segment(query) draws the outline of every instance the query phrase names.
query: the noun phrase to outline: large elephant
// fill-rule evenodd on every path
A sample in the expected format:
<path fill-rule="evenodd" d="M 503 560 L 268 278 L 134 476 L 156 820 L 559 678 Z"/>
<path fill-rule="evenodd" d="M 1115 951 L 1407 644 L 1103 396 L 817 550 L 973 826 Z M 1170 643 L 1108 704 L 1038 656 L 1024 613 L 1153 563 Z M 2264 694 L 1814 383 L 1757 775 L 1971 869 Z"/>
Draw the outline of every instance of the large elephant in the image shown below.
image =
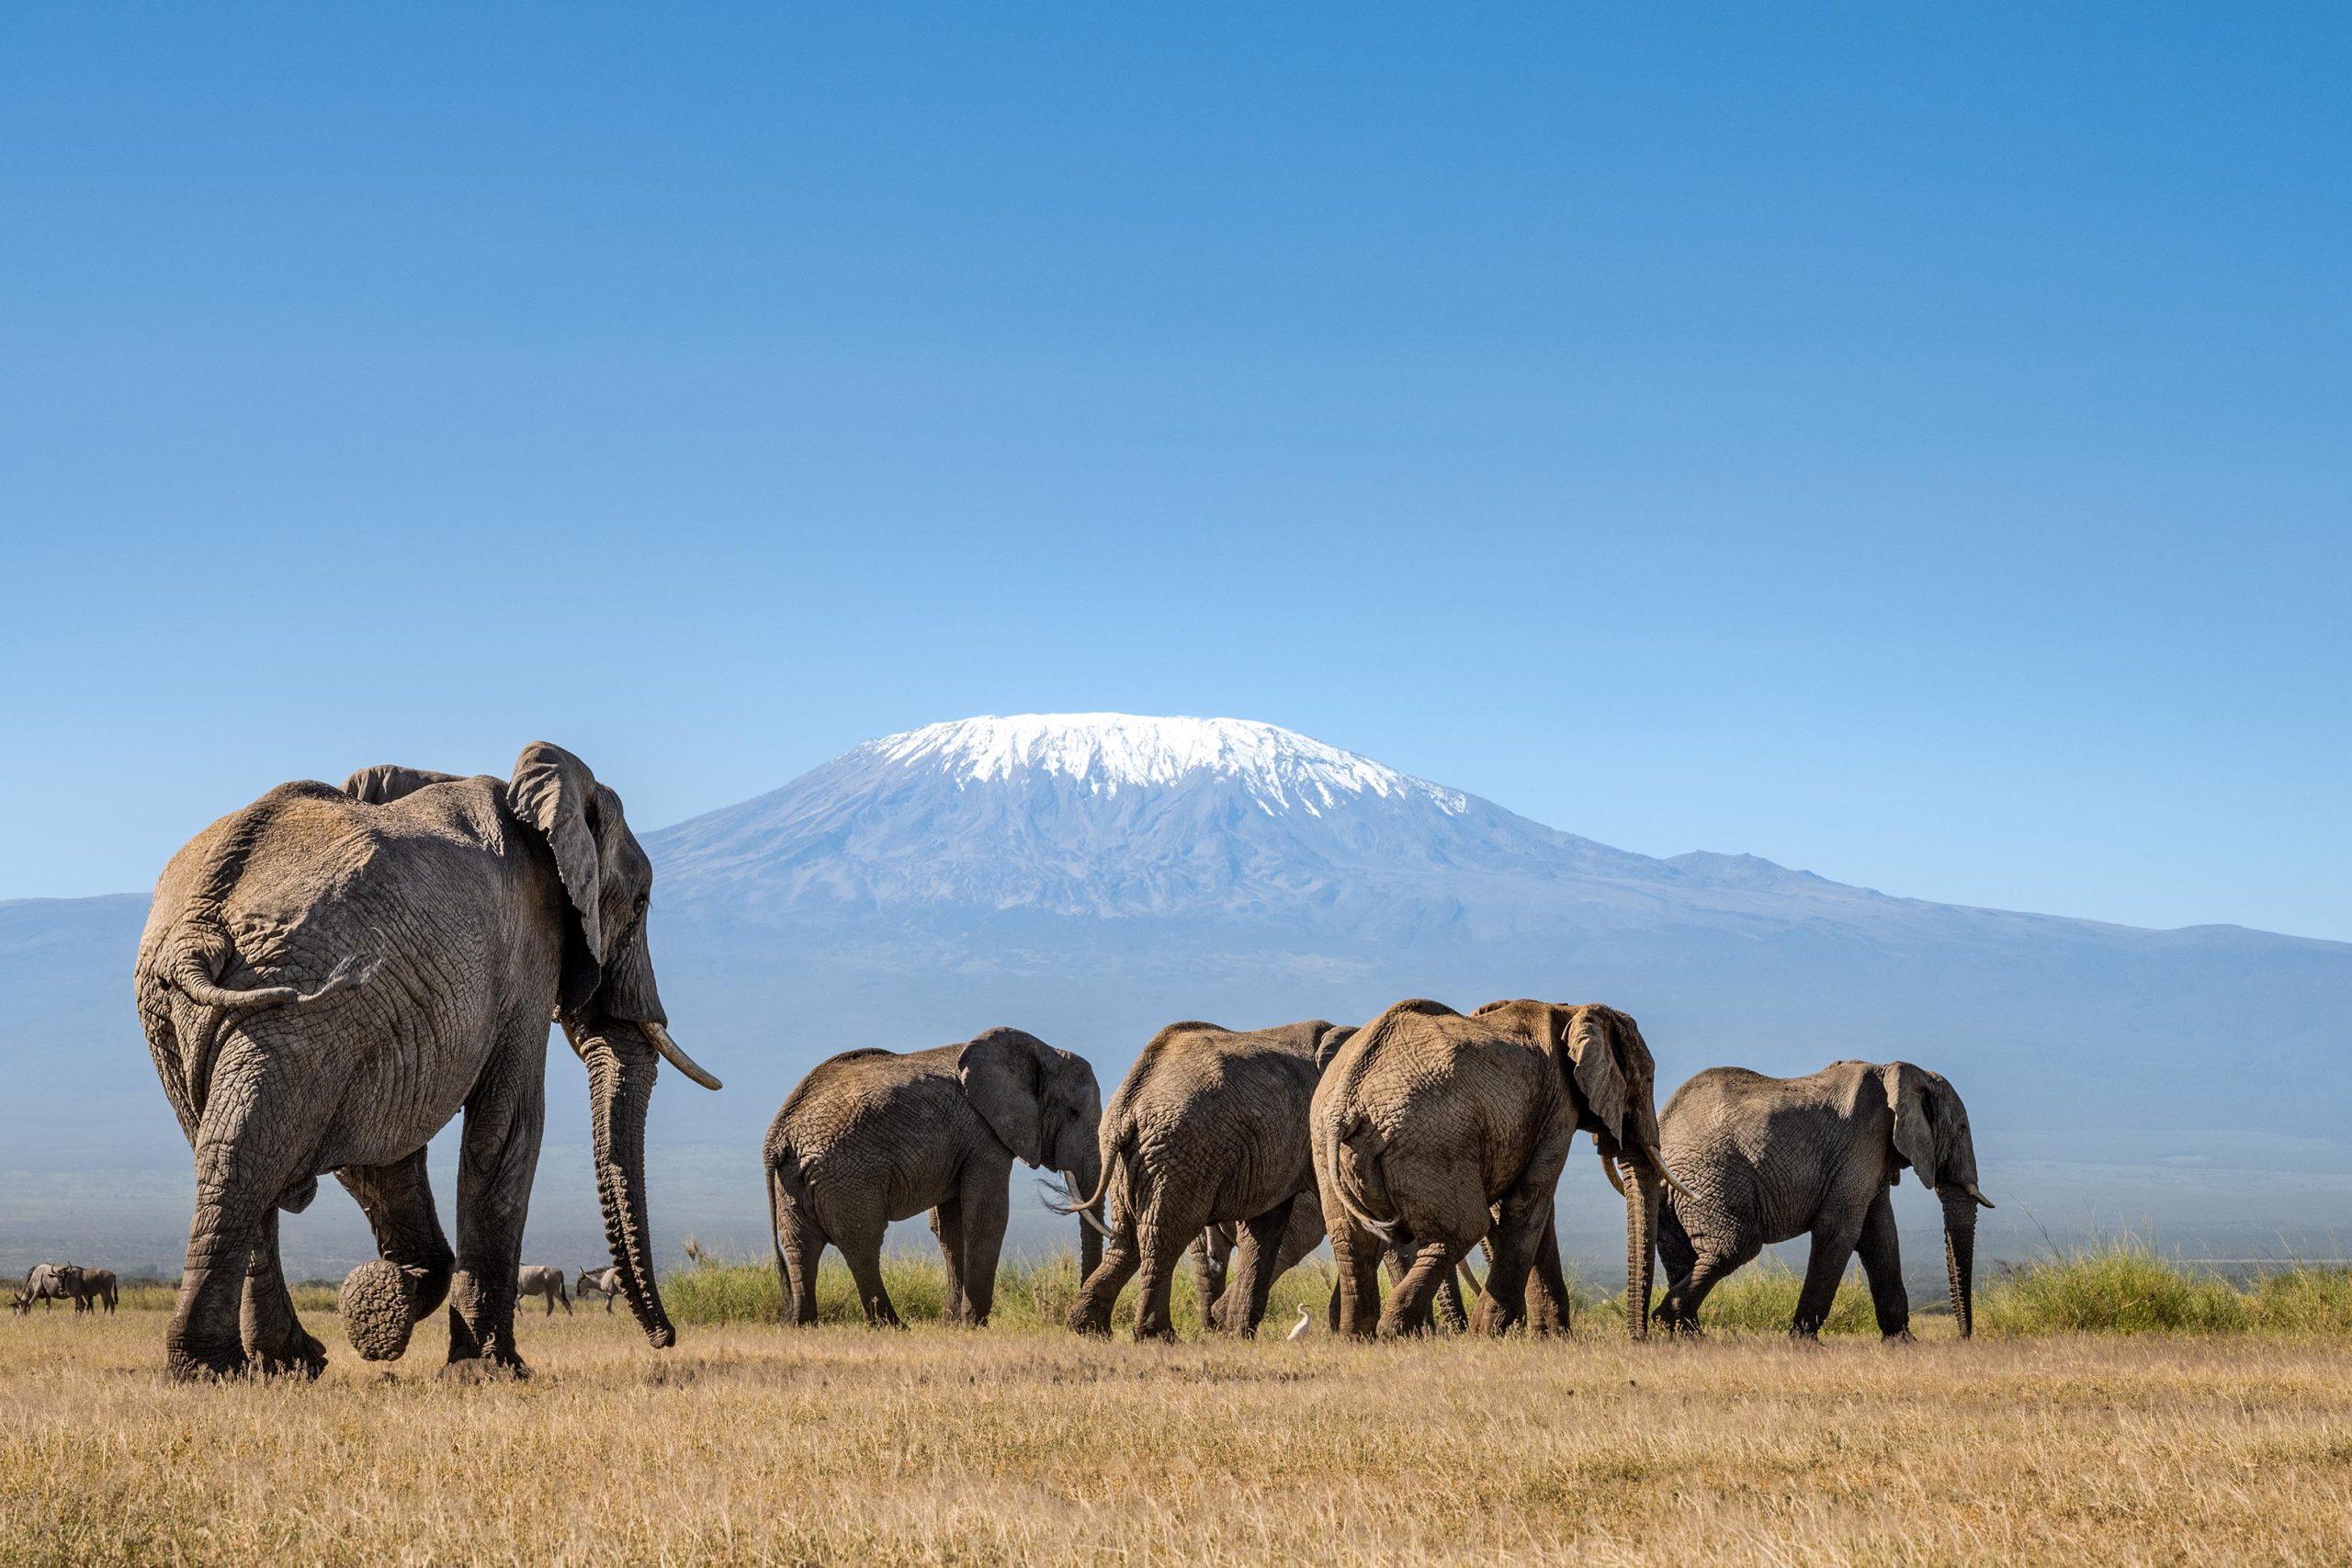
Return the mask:
<path fill-rule="evenodd" d="M 1977 1208 L 1994 1206 L 1980 1191 L 1967 1110 L 1943 1077 L 1909 1064 L 1842 1061 L 1807 1077 L 1780 1079 L 1733 1067 L 1707 1069 L 1677 1089 L 1663 1116 L 1663 1145 L 1682 1186 L 1668 1197 L 1657 1235 L 1668 1282 L 1657 1313 L 1662 1326 L 1695 1331 L 1701 1305 L 1714 1284 L 1770 1244 L 1809 1234 L 1811 1252 L 1791 1332 L 1812 1337 L 1825 1322 L 1849 1259 L 1859 1249 L 1882 1335 L 1907 1338 L 1908 1311 L 1890 1192 L 1906 1165 L 1939 1197 L 1944 1217 L 1949 1289 L 1961 1337 L 1973 1333 L 1973 1256 Z"/>
<path fill-rule="evenodd" d="M 1474 1246 L 1489 1243 L 1490 1267 L 1472 1326 L 1497 1335 L 1525 1320 L 1535 1332 L 1565 1331 L 1570 1304 L 1554 1226 L 1554 1192 L 1574 1134 L 1593 1132 L 1611 1181 L 1626 1198 L 1628 1238 L 1627 1330 L 1634 1338 L 1645 1336 L 1653 1233 L 1661 1185 L 1672 1179 L 1658 1147 L 1652 1056 L 1633 1018 L 1610 1008 L 1521 1000 L 1491 1002 L 1467 1017 L 1432 1000 L 1399 1002 L 1358 1033 L 1332 1060 L 1315 1093 L 1310 1115 L 1315 1173 L 1339 1270 L 1340 1331 L 1358 1336 L 1410 1333 L 1427 1325 L 1432 1298 Z M 1407 1240 L 1417 1254 L 1384 1309 L 1378 1305 L 1378 1269 L 1384 1250 Z"/>
<path fill-rule="evenodd" d="M 1141 1274 L 1135 1337 L 1173 1337 L 1170 1296 L 1175 1265 L 1207 1227 L 1225 1222 L 1239 1226 L 1234 1301 L 1221 1326 L 1238 1336 L 1255 1333 L 1275 1272 L 1276 1254 L 1298 1199 L 1312 1202 L 1313 1171 L 1306 1144 L 1306 1109 L 1321 1069 L 1354 1030 L 1317 1019 L 1244 1033 L 1201 1021 L 1170 1024 L 1148 1042 L 1105 1110 L 1098 1139 L 1101 1180 L 1069 1206 L 1108 1209 L 1101 1263 L 1089 1270 L 1068 1322 L 1079 1333 L 1108 1334 L 1114 1304 L 1129 1278 Z"/>
<path fill-rule="evenodd" d="M 551 1016 L 587 1067 L 599 1191 L 611 1245 L 634 1313 L 657 1348 L 675 1338 L 656 1291 L 644 1188 L 643 1128 L 658 1059 L 711 1089 L 718 1085 L 670 1040 L 646 937 L 651 869 L 614 795 L 571 753 L 540 741 L 524 748 L 507 781 L 375 766 L 335 787 L 288 783 L 206 829 L 175 856 L 159 880 L 136 963 L 137 1004 L 161 1080 L 194 1151 L 197 1193 L 185 1270 L 165 1347 L 173 1376 L 321 1371 L 324 1350 L 297 1320 L 279 1264 L 277 1211 L 301 1212 L 332 1171 L 367 1212 L 382 1260 L 356 1269 L 342 1293 L 347 1332 L 365 1358 L 401 1355 L 413 1325 L 449 1299 L 449 1371 L 526 1372 L 513 1340 L 517 1261 L 543 1125 L 547 1044 Z M 426 1142 L 462 1109 L 465 1120 L 458 1183 L 458 1249 L 445 1240 L 425 1176 Z"/>
<path fill-rule="evenodd" d="M 868 1324 L 897 1325 L 900 1322 L 881 1280 L 880 1253 L 888 1224 L 928 1210 L 946 1262 L 948 1321 L 985 1326 L 992 1308 L 997 1265 L 1010 1211 L 1009 1181 L 1013 1160 L 1059 1172 L 1065 1186 L 1088 1190 L 1097 1180 L 1095 1138 L 1102 1097 L 1087 1060 L 1017 1030 L 998 1028 L 961 1043 L 906 1054 L 869 1048 L 835 1055 L 812 1069 L 783 1103 L 763 1142 L 776 1265 L 789 1323 L 816 1323 L 818 1266 L 826 1244 L 840 1247 L 853 1274 Z M 1097 1243 L 1082 1227 L 1081 1248 L 1091 1258 Z"/>

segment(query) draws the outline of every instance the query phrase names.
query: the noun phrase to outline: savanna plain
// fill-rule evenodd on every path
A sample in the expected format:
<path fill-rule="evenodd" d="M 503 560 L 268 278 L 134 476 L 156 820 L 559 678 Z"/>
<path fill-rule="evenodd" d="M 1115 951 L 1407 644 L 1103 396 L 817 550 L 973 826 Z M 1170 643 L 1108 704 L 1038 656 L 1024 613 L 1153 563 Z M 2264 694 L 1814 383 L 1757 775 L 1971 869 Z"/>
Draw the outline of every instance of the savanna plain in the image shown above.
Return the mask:
<path fill-rule="evenodd" d="M 1796 1288 L 1785 1270 L 1748 1269 L 1717 1292 L 1703 1339 L 1628 1344 L 1606 1303 L 1589 1302 L 1568 1339 L 1344 1344 L 1320 1331 L 1321 1280 L 1305 1268 L 1283 1280 L 1259 1340 L 1085 1341 L 1053 1326 L 1078 1283 L 1067 1258 L 1006 1269 L 995 1325 L 979 1332 L 937 1326 L 937 1269 L 914 1257 L 892 1261 L 889 1288 L 915 1327 L 882 1333 L 857 1326 L 845 1276 L 827 1269 L 823 1326 L 781 1330 L 766 1269 L 707 1264 L 664 1281 L 683 1343 L 653 1353 L 623 1310 L 522 1319 L 530 1382 L 481 1386 L 437 1381 L 440 1325 L 422 1325 L 406 1360 L 370 1366 L 344 1348 L 326 1290 L 303 1292 L 304 1316 L 334 1358 L 321 1380 L 177 1387 L 161 1374 L 166 1292 L 132 1289 L 112 1318 L 42 1311 L 0 1322 L 0 1552 L 6 1562 L 2346 1562 L 2352 1551 L 2352 1281 L 2298 1272 L 2247 1289 L 2195 1278 L 2126 1247 L 1990 1282 L 1973 1342 L 1922 1316 L 1917 1344 L 1882 1346 L 1853 1281 L 1818 1345 L 1778 1334 Z M 1286 1342 L 1302 1303 L 1314 1307 L 1315 1331 Z"/>

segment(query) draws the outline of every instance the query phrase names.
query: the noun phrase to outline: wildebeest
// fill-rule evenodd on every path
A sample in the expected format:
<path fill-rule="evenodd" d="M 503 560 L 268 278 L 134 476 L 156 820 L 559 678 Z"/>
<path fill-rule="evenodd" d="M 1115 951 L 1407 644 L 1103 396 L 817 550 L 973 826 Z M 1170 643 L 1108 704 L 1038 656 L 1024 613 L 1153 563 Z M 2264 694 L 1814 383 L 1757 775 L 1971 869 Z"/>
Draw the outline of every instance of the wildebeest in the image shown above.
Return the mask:
<path fill-rule="evenodd" d="M 517 1269 L 517 1303 L 535 1294 L 546 1298 L 546 1315 L 551 1315 L 560 1300 L 568 1316 L 572 1310 L 563 1270 L 554 1266 L 523 1265 Z"/>
<path fill-rule="evenodd" d="M 612 1311 L 614 1299 L 621 1292 L 619 1272 L 616 1267 L 607 1265 L 598 1269 L 582 1268 L 578 1270 L 574 1292 L 583 1301 L 592 1292 L 604 1296 L 608 1314 Z"/>
<path fill-rule="evenodd" d="M 28 1272 L 21 1291 L 11 1302 L 12 1310 L 18 1315 L 28 1314 L 34 1302 L 46 1302 L 52 1312 L 57 1301 L 75 1299 L 71 1280 L 82 1271 L 73 1266 L 44 1262 L 36 1265 Z"/>
<path fill-rule="evenodd" d="M 110 1269 L 74 1268 L 69 1284 L 77 1313 L 95 1311 L 101 1305 L 108 1314 L 116 1311 L 119 1296 L 117 1275 Z"/>

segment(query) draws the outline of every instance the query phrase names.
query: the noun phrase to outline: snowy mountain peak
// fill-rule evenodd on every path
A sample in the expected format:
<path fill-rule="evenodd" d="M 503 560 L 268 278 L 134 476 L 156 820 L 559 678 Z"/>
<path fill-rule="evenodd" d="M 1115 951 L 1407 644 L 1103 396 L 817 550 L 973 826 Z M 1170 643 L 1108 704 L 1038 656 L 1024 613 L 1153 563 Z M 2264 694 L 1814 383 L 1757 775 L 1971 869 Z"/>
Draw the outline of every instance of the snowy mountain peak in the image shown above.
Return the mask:
<path fill-rule="evenodd" d="M 1115 795 L 1124 789 L 1169 785 L 1199 773 L 1231 778 L 1268 814 L 1297 808 L 1317 816 L 1346 796 L 1420 797 L 1452 817 L 1467 810 L 1468 797 L 1285 728 L 1241 719 L 1095 714 L 985 716 L 937 724 L 868 742 L 858 750 L 907 767 L 939 770 L 958 784 L 998 782 L 1028 771 L 1069 779 L 1096 795 Z"/>

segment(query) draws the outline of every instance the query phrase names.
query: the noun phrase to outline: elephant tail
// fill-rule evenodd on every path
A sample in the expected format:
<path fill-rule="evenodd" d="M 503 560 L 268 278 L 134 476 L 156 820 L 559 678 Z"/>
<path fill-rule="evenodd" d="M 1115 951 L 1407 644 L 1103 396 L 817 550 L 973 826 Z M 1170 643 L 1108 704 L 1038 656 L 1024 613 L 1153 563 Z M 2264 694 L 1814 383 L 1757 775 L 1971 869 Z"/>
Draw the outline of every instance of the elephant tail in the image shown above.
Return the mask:
<path fill-rule="evenodd" d="M 209 920 L 192 921 L 164 955 L 156 976 L 183 998 L 193 1014 L 191 1032 L 181 1039 L 180 1060 L 185 1102 L 192 1118 L 200 1118 L 209 1095 L 209 1077 L 221 1035 L 234 1021 L 256 1013 L 273 1010 L 305 1011 L 371 980 L 380 967 L 380 959 L 345 956 L 317 987 L 306 993 L 290 985 L 238 989 L 220 986 L 218 979 L 236 958 L 229 933 Z"/>
<path fill-rule="evenodd" d="M 1377 1236 L 1384 1245 L 1396 1241 L 1402 1217 L 1381 1218 L 1371 1212 L 1374 1205 L 1394 1211 L 1381 1168 L 1382 1143 L 1376 1131 L 1359 1117 L 1344 1128 L 1336 1120 L 1329 1126 L 1326 1151 L 1331 1190 L 1352 1223 Z M 1353 1169 L 1367 1190 L 1352 1191 L 1348 1171 L 1340 1157 L 1343 1151 L 1353 1155 Z"/>

